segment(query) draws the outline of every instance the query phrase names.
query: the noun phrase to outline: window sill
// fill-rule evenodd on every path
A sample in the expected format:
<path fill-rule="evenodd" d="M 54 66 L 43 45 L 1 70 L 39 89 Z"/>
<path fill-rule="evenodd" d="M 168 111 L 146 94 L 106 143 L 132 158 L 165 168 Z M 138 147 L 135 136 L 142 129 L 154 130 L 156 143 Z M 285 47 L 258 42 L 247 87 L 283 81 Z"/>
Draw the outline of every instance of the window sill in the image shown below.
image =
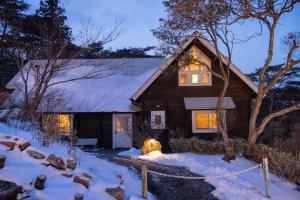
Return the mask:
<path fill-rule="evenodd" d="M 197 130 L 193 129 L 193 133 L 216 133 L 219 131 L 216 129 L 195 129 Z"/>

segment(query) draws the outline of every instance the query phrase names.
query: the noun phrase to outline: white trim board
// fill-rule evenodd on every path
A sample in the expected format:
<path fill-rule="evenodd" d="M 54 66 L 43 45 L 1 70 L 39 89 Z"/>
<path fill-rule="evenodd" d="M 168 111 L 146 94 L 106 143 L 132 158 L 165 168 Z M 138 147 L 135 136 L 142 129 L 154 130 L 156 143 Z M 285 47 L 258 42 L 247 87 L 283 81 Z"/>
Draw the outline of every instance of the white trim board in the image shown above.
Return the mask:
<path fill-rule="evenodd" d="M 187 48 L 194 40 L 195 39 L 197 39 L 204 45 L 215 55 L 217 55 L 214 46 L 211 44 L 206 40 L 200 37 L 199 33 L 194 33 L 182 47 L 182 48 L 177 49 L 176 53 L 169 58 L 165 63 L 161 65 L 147 81 L 136 91 L 132 97 L 133 100 L 137 100 L 139 96 L 141 96 L 146 89 L 156 80 L 163 71 L 164 70 L 174 61 L 179 54 L 183 52 L 183 50 Z M 242 72 L 233 64 L 230 64 L 230 69 L 256 93 L 257 93 L 258 89 L 256 85 Z M 226 63 L 226 59 L 224 55 L 222 55 L 222 60 L 225 64 Z"/>

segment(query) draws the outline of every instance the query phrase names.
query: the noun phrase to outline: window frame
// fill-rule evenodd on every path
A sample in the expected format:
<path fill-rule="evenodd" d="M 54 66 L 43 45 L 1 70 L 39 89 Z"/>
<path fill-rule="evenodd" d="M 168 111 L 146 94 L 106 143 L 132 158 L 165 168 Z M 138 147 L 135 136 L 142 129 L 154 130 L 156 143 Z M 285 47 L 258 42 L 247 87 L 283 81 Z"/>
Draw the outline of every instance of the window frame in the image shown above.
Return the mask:
<path fill-rule="evenodd" d="M 165 111 L 166 110 L 161 110 L 157 111 L 151 111 L 150 113 L 151 117 L 150 115 L 151 119 L 151 129 L 165 129 L 166 127 L 166 121 L 165 116 L 166 118 Z M 161 122 L 160 124 L 156 124 L 155 121 L 155 116 L 158 115 L 161 117 Z"/>
<path fill-rule="evenodd" d="M 217 128 L 200 129 L 197 129 L 196 126 L 195 121 L 196 123 L 195 116 L 196 114 L 201 113 L 211 113 L 215 112 L 217 117 L 217 113 L 216 110 L 192 110 L 192 132 L 195 133 L 217 133 L 218 131 L 218 126 L 217 124 Z M 225 130 L 226 128 L 226 111 L 224 110 L 222 110 L 222 118 L 223 122 L 225 125 Z"/>
<path fill-rule="evenodd" d="M 211 61 L 199 48 L 194 45 L 190 48 L 189 53 L 190 55 L 192 50 L 196 51 L 195 56 L 198 56 L 197 60 L 201 61 L 206 64 L 202 64 L 208 69 L 206 70 L 201 70 L 201 65 L 197 65 L 199 66 L 199 70 L 190 70 L 190 66 L 196 63 L 190 63 L 189 65 L 183 66 L 182 60 L 179 60 L 178 63 L 179 68 L 178 73 L 178 86 L 212 86 L 212 80 L 211 65 Z M 188 78 L 188 82 L 187 84 L 181 83 L 180 78 L 181 78 L 181 74 L 187 74 Z M 192 83 L 192 76 L 193 74 L 197 74 L 198 76 L 198 83 Z M 203 80 L 203 74 L 208 74 L 209 79 L 208 83 L 204 83 Z"/>

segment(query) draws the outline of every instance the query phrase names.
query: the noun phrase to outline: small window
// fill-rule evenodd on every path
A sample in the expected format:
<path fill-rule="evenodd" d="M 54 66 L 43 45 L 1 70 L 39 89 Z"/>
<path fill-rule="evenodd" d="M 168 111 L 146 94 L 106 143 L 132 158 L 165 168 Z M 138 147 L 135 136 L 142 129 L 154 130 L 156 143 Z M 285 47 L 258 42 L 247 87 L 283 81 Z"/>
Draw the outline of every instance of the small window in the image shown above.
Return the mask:
<path fill-rule="evenodd" d="M 197 74 L 192 74 L 192 84 L 198 84 L 199 82 L 199 75 Z"/>
<path fill-rule="evenodd" d="M 217 132 L 217 118 L 216 111 L 210 110 L 203 110 L 199 111 L 192 111 L 192 115 L 193 131 L 194 133 L 209 132 Z M 225 116 L 223 113 L 223 120 L 225 123 Z"/>
<path fill-rule="evenodd" d="M 151 129 L 165 129 L 165 111 L 151 111 Z"/>
<path fill-rule="evenodd" d="M 183 84 L 188 84 L 189 82 L 188 78 L 188 74 L 186 73 L 181 73 L 180 76 L 180 83 Z"/>
<path fill-rule="evenodd" d="M 155 115 L 155 117 L 154 121 L 155 125 L 159 125 L 163 122 L 162 121 L 161 115 Z"/>
<path fill-rule="evenodd" d="M 131 124 L 131 116 L 127 115 L 118 115 L 117 117 L 116 115 L 115 122 L 115 131 L 118 133 L 126 133 L 130 131 L 131 127 L 130 128 Z"/>
<path fill-rule="evenodd" d="M 207 73 L 203 73 L 202 76 L 202 83 L 205 84 L 209 84 L 209 74 Z"/>

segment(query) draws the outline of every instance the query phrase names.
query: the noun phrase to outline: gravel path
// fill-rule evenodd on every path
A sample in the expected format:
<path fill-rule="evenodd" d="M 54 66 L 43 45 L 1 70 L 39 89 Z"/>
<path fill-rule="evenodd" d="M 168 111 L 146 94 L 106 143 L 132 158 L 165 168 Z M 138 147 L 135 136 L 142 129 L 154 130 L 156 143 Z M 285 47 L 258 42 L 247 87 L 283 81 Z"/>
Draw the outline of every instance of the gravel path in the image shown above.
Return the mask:
<path fill-rule="evenodd" d="M 202 180 L 191 180 L 172 178 L 159 176 L 154 174 L 148 173 L 148 190 L 159 200 L 216 200 L 218 199 L 211 194 L 215 187 L 208 183 Z M 141 171 L 141 165 L 147 165 L 148 169 L 155 171 L 174 175 L 191 176 L 195 177 L 201 175 L 190 172 L 187 168 L 183 167 L 179 167 L 163 165 L 148 161 L 142 160 L 135 158 L 124 157 L 118 156 L 119 151 L 106 150 L 102 149 L 85 149 L 85 151 L 97 156 L 102 159 L 105 159 L 111 162 L 121 165 L 125 166 L 132 170 L 140 177 Z"/>
<path fill-rule="evenodd" d="M 218 200 L 210 193 L 216 188 L 203 180 L 193 180 L 179 179 L 159 176 L 154 174 L 148 173 L 148 189 L 151 193 L 155 195 L 157 199 L 166 200 Z M 147 165 L 148 169 L 159 172 L 164 173 L 175 175 L 190 176 L 198 176 L 200 175 L 190 172 L 187 168 L 181 167 L 177 167 L 158 164 L 151 162 L 133 158 L 115 157 L 107 159 L 118 164 L 123 165 L 130 168 L 134 168 L 138 173 L 140 175 L 142 165 Z"/>

